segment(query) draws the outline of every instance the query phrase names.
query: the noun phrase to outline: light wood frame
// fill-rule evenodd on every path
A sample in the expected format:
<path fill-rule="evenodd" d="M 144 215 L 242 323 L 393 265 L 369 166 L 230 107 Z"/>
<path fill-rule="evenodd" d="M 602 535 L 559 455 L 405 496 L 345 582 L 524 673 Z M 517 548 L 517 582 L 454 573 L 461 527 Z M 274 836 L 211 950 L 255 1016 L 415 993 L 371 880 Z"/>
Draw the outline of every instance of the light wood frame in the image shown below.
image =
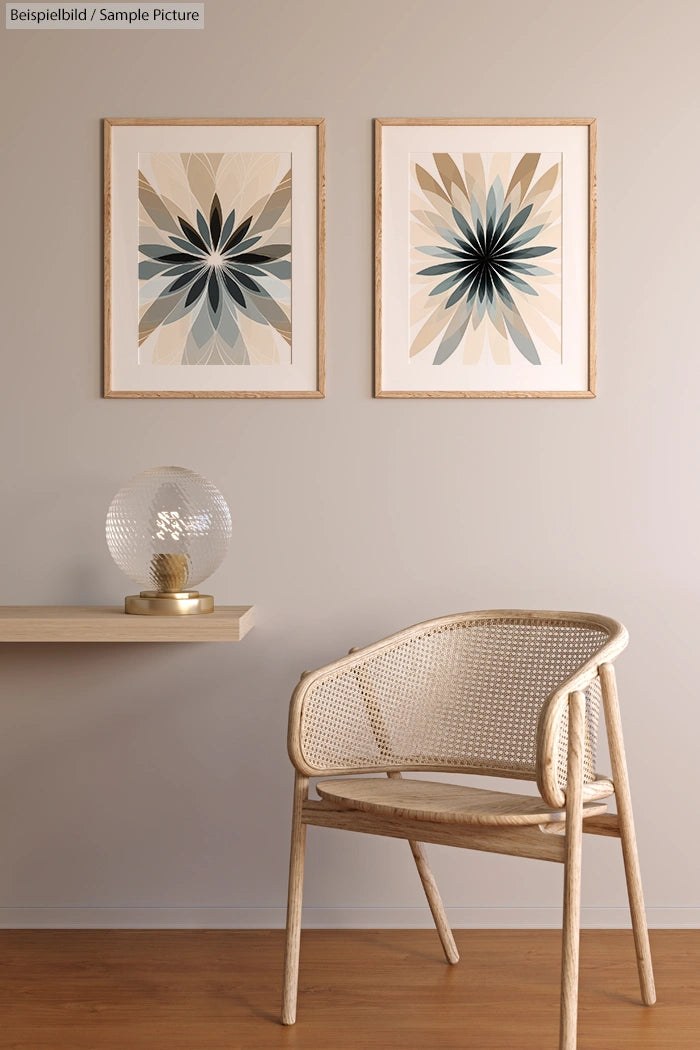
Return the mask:
<path fill-rule="evenodd" d="M 376 118 L 374 142 L 375 162 L 375 349 L 374 396 L 380 398 L 588 398 L 596 396 L 596 251 L 597 241 L 596 224 L 597 202 L 596 164 L 597 126 L 595 118 L 570 118 Z M 393 126 L 416 127 L 502 127 L 548 127 L 583 126 L 588 130 L 588 218 L 587 223 L 588 245 L 587 275 L 588 281 L 587 340 L 588 351 L 586 388 L 570 390 L 461 390 L 429 389 L 421 390 L 388 388 L 383 381 L 383 279 L 382 268 L 383 218 L 383 131 Z"/>
<path fill-rule="evenodd" d="M 447 961 L 454 965 L 460 957 L 422 843 L 433 843 L 561 863 L 564 868 L 564 886 L 559 1050 L 576 1050 L 582 841 L 583 831 L 621 840 L 642 1000 L 648 1006 L 656 999 L 613 661 L 628 643 L 625 627 L 606 617 L 583 614 L 505 610 L 445 617 L 417 625 L 363 649 L 351 649 L 347 656 L 314 672 L 304 672 L 291 700 L 287 746 L 295 769 L 282 1016 L 283 1025 L 295 1024 L 297 996 L 306 829 L 309 824 L 408 840 Z M 350 670 L 359 688 L 381 754 L 386 730 L 374 683 L 364 669 L 365 660 L 406 647 L 413 637 L 425 637 L 425 629 L 511 616 L 519 622 L 553 619 L 593 625 L 608 634 L 593 656 L 549 696 L 542 707 L 537 742 L 537 781 L 544 806 L 552 806 L 544 823 L 533 825 L 532 798 L 512 795 L 512 807 L 506 806 L 502 792 L 478 792 L 485 800 L 467 816 L 442 812 L 436 798 L 443 796 L 445 784 L 432 794 L 434 812 L 430 814 L 431 784 L 416 781 L 424 800 L 420 814 L 395 806 L 391 800 L 378 805 L 354 802 L 345 781 L 318 782 L 320 800 L 309 799 L 310 776 L 384 773 L 393 781 L 403 776 L 394 766 L 353 767 L 322 769 L 311 764 L 304 752 L 302 727 L 306 699 L 314 688 Z M 613 776 L 584 785 L 584 753 L 586 742 L 586 701 L 584 691 L 593 681 L 600 685 Z M 565 789 L 556 780 L 558 737 L 552 730 L 553 720 L 569 715 Z M 483 772 L 503 776 L 503 769 L 452 768 L 452 772 Z M 604 801 L 614 795 L 618 813 L 604 813 Z M 382 797 L 381 781 L 371 781 L 370 796 Z M 443 771 L 446 767 L 424 764 L 406 768 Z M 366 799 L 368 781 L 362 779 L 360 793 Z"/>
<path fill-rule="evenodd" d="M 104 130 L 103 152 L 104 158 L 104 301 L 103 312 L 104 356 L 103 393 L 106 398 L 321 398 L 325 396 L 325 128 L 325 120 L 320 118 L 168 118 L 160 119 L 136 117 L 132 118 L 107 118 L 103 120 Z M 113 133 L 115 128 L 124 126 L 145 127 L 315 127 L 317 134 L 316 158 L 317 190 L 316 220 L 317 226 L 317 254 L 316 275 L 317 285 L 316 350 L 316 378 L 313 388 L 289 390 L 262 389 L 240 390 L 121 390 L 116 388 L 114 381 L 113 297 L 114 279 L 112 248 L 114 229 L 113 188 L 112 184 L 113 164 Z"/>

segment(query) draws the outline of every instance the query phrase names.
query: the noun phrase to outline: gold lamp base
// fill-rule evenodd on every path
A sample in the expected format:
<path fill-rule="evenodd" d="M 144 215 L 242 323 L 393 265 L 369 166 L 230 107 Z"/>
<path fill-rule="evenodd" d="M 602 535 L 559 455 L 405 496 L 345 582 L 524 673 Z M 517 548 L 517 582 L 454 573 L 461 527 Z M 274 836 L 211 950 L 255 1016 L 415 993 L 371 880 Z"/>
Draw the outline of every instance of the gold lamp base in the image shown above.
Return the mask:
<path fill-rule="evenodd" d="M 214 600 L 212 595 L 200 595 L 198 591 L 143 591 L 138 595 L 130 595 L 125 598 L 125 613 L 145 615 L 185 615 L 210 613 L 214 611 Z"/>

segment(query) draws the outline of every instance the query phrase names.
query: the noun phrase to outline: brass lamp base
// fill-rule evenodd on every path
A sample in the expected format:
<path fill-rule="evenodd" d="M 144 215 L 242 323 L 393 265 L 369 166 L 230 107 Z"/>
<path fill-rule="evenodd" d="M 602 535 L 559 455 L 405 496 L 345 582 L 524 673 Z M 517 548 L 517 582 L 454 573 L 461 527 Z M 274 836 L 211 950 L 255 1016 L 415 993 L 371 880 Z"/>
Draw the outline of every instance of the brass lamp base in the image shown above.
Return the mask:
<path fill-rule="evenodd" d="M 198 591 L 171 592 L 167 591 L 143 591 L 138 595 L 130 595 L 125 598 L 125 613 L 145 615 L 185 615 L 210 613 L 214 611 L 214 600 L 212 595 L 200 595 Z"/>

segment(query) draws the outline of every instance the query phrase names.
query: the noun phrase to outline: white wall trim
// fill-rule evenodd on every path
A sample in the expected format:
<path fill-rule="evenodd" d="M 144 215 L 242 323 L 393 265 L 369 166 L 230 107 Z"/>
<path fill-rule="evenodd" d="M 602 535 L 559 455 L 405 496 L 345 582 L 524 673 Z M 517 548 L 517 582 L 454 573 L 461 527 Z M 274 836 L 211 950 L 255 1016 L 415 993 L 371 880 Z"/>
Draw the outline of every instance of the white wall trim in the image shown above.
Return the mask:
<path fill-rule="evenodd" d="M 253 929 L 282 928 L 285 924 L 284 909 L 277 907 L 265 908 L 187 907 L 174 908 L 144 907 L 63 908 L 49 907 L 0 907 L 0 928 L 107 928 L 111 929 L 168 928 Z M 427 909 L 421 908 L 312 908 L 304 909 L 303 923 L 306 928 L 430 928 L 431 922 Z M 559 928 L 561 924 L 561 909 L 548 907 L 516 908 L 489 907 L 473 908 L 447 908 L 450 923 L 456 928 Z M 652 907 L 647 910 L 648 923 L 651 928 L 700 928 L 700 907 Z M 629 928 L 628 910 L 623 907 L 583 907 L 581 925 L 585 928 Z"/>

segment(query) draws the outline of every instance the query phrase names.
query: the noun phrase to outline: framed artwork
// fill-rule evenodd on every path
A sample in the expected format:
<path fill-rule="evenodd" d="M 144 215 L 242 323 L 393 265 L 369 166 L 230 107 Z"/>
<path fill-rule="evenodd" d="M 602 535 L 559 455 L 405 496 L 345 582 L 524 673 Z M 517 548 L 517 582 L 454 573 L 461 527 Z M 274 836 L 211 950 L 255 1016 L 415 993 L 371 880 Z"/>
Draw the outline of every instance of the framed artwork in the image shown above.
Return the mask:
<path fill-rule="evenodd" d="M 595 397 L 595 121 L 591 119 L 482 119 L 460 120 L 384 119 L 375 121 L 376 211 L 376 312 L 375 397 Z"/>
<path fill-rule="evenodd" d="M 104 263 L 104 393 L 106 397 L 324 397 L 324 121 L 320 119 L 119 119 L 104 120 Z"/>

